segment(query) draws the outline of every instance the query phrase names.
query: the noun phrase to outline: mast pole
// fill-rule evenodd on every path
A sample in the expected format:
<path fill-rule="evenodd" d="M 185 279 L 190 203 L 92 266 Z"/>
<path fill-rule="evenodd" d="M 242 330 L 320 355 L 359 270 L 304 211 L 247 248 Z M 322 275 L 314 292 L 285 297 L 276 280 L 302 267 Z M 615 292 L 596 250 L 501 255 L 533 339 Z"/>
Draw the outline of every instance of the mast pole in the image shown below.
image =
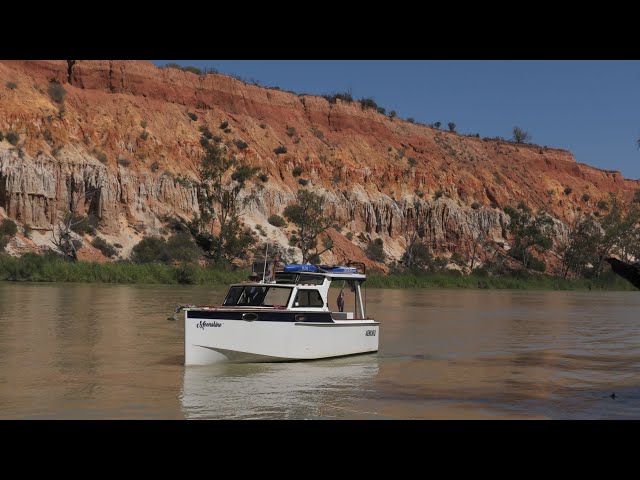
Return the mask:
<path fill-rule="evenodd" d="M 365 319 L 365 310 L 364 305 L 362 300 L 361 287 L 360 289 L 361 283 L 357 281 L 356 282 L 356 287 L 358 303 L 360 308 L 361 319 Z"/>
<path fill-rule="evenodd" d="M 266 273 L 266 268 L 268 252 L 269 243 L 267 243 L 266 246 L 265 259 L 263 267 L 263 274 L 262 283 L 264 283 L 264 281 Z"/>

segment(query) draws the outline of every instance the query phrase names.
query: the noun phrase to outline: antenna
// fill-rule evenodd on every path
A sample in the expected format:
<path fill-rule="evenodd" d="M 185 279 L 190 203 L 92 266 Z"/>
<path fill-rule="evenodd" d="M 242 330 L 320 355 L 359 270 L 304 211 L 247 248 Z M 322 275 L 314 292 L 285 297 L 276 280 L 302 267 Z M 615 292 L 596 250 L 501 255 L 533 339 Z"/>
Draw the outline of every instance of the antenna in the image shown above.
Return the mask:
<path fill-rule="evenodd" d="M 268 241 L 266 245 L 265 259 L 263 269 L 263 274 L 262 281 L 264 284 L 265 279 L 266 271 L 267 260 L 269 244 Z"/>

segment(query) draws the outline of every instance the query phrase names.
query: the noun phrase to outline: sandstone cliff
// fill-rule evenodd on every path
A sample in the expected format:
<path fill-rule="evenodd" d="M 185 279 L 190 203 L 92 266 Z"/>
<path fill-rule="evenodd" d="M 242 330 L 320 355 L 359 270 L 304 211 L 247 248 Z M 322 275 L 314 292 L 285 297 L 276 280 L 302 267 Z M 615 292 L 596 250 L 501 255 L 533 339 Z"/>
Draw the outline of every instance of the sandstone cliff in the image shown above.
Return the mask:
<path fill-rule="evenodd" d="M 263 225 L 268 237 L 285 245 L 288 236 L 265 221 L 271 214 L 281 213 L 300 187 L 299 178 L 310 181 L 306 188 L 326 193 L 342 231 L 330 231 L 337 247 L 324 260 L 363 259 L 362 249 L 370 239 L 383 237 L 387 254 L 398 259 L 404 250 L 406 228 L 421 217 L 435 248 L 448 254 L 461 249 L 475 233 L 482 231 L 495 240 L 505 240 L 503 207 L 523 201 L 535 210 L 544 209 L 558 219 L 558 228 L 581 211 L 596 211 L 599 199 L 608 200 L 610 192 L 628 201 L 639 182 L 622 178 L 619 172 L 605 171 L 576 162 L 571 153 L 557 149 L 483 139 L 446 132 L 384 116 L 355 102 L 330 103 L 322 97 L 294 94 L 246 84 L 231 77 L 215 74 L 199 75 L 174 69 L 160 69 L 145 61 L 78 61 L 72 66 L 66 61 L 0 61 L 0 132 L 19 134 L 13 145 L 6 139 L 0 143 L 0 218 L 7 216 L 35 228 L 31 240 L 19 234 L 8 249 L 14 254 L 50 245 L 50 230 L 60 211 L 76 200 L 78 213 L 93 213 L 101 218 L 100 235 L 122 246 L 122 257 L 145 235 L 162 233 L 166 217 L 190 218 L 198 208 L 196 187 L 198 162 L 202 153 L 200 128 L 205 125 L 232 150 L 270 176 L 257 200 L 250 204 L 244 219 L 249 226 Z M 62 102 L 55 102 L 48 89 L 52 79 L 62 83 L 67 94 Z M 101 258 L 89 245 L 83 254 L 88 258 Z M 81 201 L 85 192 L 95 192 L 88 203 Z M 248 147 L 240 151 L 234 142 L 245 141 Z M 273 153 L 278 146 L 286 147 L 286 154 Z M 301 177 L 294 176 L 294 167 L 302 167 Z M 344 237 L 351 230 L 352 241 Z"/>

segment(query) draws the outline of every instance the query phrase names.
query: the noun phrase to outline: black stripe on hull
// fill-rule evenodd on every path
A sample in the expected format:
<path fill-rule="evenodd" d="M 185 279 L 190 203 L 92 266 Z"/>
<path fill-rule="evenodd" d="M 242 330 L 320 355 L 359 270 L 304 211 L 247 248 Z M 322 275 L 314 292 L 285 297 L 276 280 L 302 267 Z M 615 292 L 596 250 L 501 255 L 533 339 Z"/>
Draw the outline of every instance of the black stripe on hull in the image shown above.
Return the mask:
<path fill-rule="evenodd" d="M 249 313 L 257 315 L 256 321 L 287 322 L 303 322 L 326 323 L 334 323 L 329 312 L 301 312 L 279 311 L 209 311 L 187 310 L 187 319 L 229 320 L 240 320 L 245 321 L 242 314 Z"/>

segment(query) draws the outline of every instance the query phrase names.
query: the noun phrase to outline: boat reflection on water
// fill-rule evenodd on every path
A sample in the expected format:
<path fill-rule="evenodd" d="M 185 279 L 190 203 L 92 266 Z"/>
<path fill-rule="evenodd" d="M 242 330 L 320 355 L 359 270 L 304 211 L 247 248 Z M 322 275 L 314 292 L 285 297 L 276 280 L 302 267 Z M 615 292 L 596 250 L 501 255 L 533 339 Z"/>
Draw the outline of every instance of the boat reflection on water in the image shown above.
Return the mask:
<path fill-rule="evenodd" d="M 188 419 L 299 419 L 322 418 L 370 418 L 374 416 L 361 409 L 368 392 L 372 390 L 379 366 L 375 353 L 329 360 L 321 360 L 310 362 L 246 364 L 220 364 L 204 366 L 192 366 L 185 368 L 183 389 L 180 399 L 184 416 Z"/>

